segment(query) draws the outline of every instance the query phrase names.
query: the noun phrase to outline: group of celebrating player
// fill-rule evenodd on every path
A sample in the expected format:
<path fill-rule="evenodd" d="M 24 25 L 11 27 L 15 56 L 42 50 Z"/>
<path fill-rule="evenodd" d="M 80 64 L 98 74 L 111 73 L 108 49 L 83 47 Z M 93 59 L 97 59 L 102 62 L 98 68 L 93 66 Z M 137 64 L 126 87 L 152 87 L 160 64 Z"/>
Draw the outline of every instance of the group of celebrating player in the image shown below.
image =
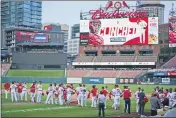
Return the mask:
<path fill-rule="evenodd" d="M 102 90 L 98 90 L 95 85 L 93 85 L 91 90 L 87 90 L 86 86 L 82 84 L 79 84 L 79 86 L 75 88 L 74 88 L 73 84 L 66 85 L 62 84 L 58 84 L 54 83 L 55 84 L 50 84 L 47 90 L 45 91 L 44 91 L 42 86 L 42 82 L 40 80 L 37 84 L 36 80 L 35 82 L 33 82 L 29 89 L 31 90 L 28 92 L 27 86 L 25 82 L 24 83 L 20 83 L 12 82 L 11 84 L 7 82 L 7 83 L 4 84 L 5 94 L 5 98 L 8 99 L 8 93 L 10 90 L 11 96 L 11 98 L 12 102 L 16 101 L 16 102 L 20 101 L 24 101 L 27 102 L 27 95 L 29 92 L 30 96 L 30 101 L 32 102 L 41 103 L 42 96 L 46 94 L 43 93 L 46 93 L 47 97 L 45 103 L 46 104 L 56 104 L 65 105 L 63 104 L 69 105 L 73 102 L 72 97 L 73 94 L 77 94 L 77 104 L 82 107 L 87 106 L 86 102 L 90 97 L 91 95 L 92 102 L 91 107 L 97 107 L 97 103 L 98 97 L 101 91 L 106 98 L 104 105 L 106 109 L 106 101 L 109 97 L 110 100 L 112 95 L 113 97 L 114 102 L 112 106 L 115 110 L 118 110 L 120 106 L 120 99 L 123 95 L 123 98 L 125 102 L 125 113 L 128 108 L 128 113 L 130 113 L 130 104 L 131 91 L 129 87 L 125 86 L 123 91 L 122 92 L 118 85 L 115 85 L 111 92 L 109 92 L 107 86 L 103 87 L 102 86 Z M 160 90 L 158 86 L 153 92 L 152 95 L 157 94 L 158 97 L 164 105 L 173 105 L 174 99 L 176 99 L 172 96 L 176 95 L 176 88 L 174 92 L 173 93 L 171 88 L 169 92 L 167 88 L 164 92 L 162 87 Z M 143 92 L 141 88 L 137 88 L 139 89 L 135 92 L 136 104 L 136 112 L 138 112 L 140 106 L 139 105 L 139 101 L 140 97 L 138 93 Z M 147 96 L 144 96 L 144 101 L 146 97 Z"/>
<path fill-rule="evenodd" d="M 119 107 L 120 101 L 120 97 L 122 93 L 122 92 L 118 86 L 117 84 L 112 91 L 113 92 L 108 92 L 107 87 L 102 87 L 102 90 L 99 91 L 98 90 L 95 85 L 93 85 L 91 90 L 87 90 L 86 86 L 82 84 L 79 84 L 79 86 L 75 88 L 74 88 L 73 84 L 67 85 L 62 84 L 58 84 L 54 83 L 55 84 L 50 84 L 46 92 L 43 90 L 42 83 L 40 80 L 37 84 L 37 81 L 33 82 L 29 89 L 31 90 L 28 92 L 27 86 L 25 82 L 23 83 L 16 83 L 14 80 L 11 84 L 8 82 L 7 81 L 4 85 L 5 93 L 5 98 L 8 99 L 8 94 L 10 90 L 11 95 L 11 99 L 13 103 L 14 101 L 18 102 L 23 101 L 27 102 L 27 95 L 30 94 L 30 101 L 32 102 L 41 103 L 42 96 L 46 93 L 47 97 L 45 103 L 46 104 L 55 104 L 53 103 L 62 105 L 65 103 L 66 105 L 70 105 L 72 101 L 72 95 L 75 94 L 77 95 L 77 104 L 83 107 L 83 106 L 87 106 L 86 102 L 92 95 L 92 103 L 91 107 L 96 107 L 97 105 L 97 99 L 100 92 L 101 91 L 102 91 L 104 95 L 107 99 L 107 95 L 109 95 L 109 98 L 110 100 L 113 95 L 114 97 L 114 104 L 113 106 L 116 110 L 117 108 L 117 104 Z M 105 103 L 105 107 L 106 109 L 106 105 Z"/>

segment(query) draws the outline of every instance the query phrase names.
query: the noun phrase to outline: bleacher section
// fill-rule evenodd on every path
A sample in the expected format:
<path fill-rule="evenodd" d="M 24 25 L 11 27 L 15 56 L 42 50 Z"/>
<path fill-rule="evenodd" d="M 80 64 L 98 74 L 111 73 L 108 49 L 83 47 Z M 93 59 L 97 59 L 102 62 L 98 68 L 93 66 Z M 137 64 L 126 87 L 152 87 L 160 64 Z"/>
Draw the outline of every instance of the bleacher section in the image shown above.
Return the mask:
<path fill-rule="evenodd" d="M 78 56 L 75 61 L 78 62 L 92 62 L 94 58 L 94 56 Z"/>
<path fill-rule="evenodd" d="M 134 62 L 135 56 L 99 56 L 95 57 L 94 63 L 95 62 Z"/>
<path fill-rule="evenodd" d="M 157 60 L 158 56 L 152 55 L 154 56 L 137 56 L 137 61 L 135 62 L 157 62 Z"/>
<path fill-rule="evenodd" d="M 5 76 L 5 75 L 8 71 L 10 68 L 11 64 L 1 64 L 1 76 Z"/>
<path fill-rule="evenodd" d="M 176 56 L 175 56 L 172 58 L 161 67 L 164 68 L 171 68 L 169 69 L 173 68 L 176 68 Z"/>
<path fill-rule="evenodd" d="M 144 72 L 143 70 L 134 70 L 136 71 L 132 70 L 68 70 L 67 72 L 67 76 L 70 77 L 100 77 L 111 78 L 115 77 L 126 78 L 134 78 L 138 75 Z"/>

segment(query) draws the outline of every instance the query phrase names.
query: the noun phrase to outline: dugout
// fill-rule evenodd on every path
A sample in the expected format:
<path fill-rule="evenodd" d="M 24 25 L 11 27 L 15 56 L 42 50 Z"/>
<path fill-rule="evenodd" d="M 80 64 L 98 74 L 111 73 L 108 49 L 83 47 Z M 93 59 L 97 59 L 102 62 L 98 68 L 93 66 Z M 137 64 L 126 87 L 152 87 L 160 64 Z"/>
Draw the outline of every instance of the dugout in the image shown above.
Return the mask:
<path fill-rule="evenodd" d="M 140 55 L 144 55 L 148 54 L 152 55 L 153 54 L 153 50 L 151 49 L 140 49 L 139 52 Z"/>
<path fill-rule="evenodd" d="M 101 52 L 103 56 L 105 56 L 116 55 L 116 50 L 102 50 Z"/>
<path fill-rule="evenodd" d="M 98 55 L 98 51 L 96 50 L 86 50 L 84 51 L 86 56 L 97 56 Z"/>
<path fill-rule="evenodd" d="M 120 50 L 120 55 L 134 55 L 135 54 L 135 50 L 131 49 L 127 49 L 125 50 Z"/>

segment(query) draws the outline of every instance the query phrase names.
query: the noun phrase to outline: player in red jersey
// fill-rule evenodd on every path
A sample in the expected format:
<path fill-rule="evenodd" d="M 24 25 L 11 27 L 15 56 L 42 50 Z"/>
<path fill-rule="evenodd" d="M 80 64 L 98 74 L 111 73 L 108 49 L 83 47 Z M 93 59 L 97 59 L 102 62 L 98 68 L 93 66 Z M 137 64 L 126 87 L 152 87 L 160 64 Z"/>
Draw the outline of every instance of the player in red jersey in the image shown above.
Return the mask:
<path fill-rule="evenodd" d="M 30 87 L 31 98 L 31 102 L 35 102 L 35 96 L 36 86 L 36 82 L 33 82 L 33 83 Z"/>
<path fill-rule="evenodd" d="M 8 99 L 8 95 L 10 88 L 10 84 L 11 83 L 7 82 L 4 84 L 5 94 L 5 99 Z"/>
<path fill-rule="evenodd" d="M 91 94 L 92 92 L 92 103 L 91 107 L 96 107 L 97 102 L 96 104 L 97 100 L 98 90 L 94 84 L 92 87 Z"/>
<path fill-rule="evenodd" d="M 106 87 L 102 87 L 102 90 L 101 91 L 106 98 L 108 93 L 108 91 L 104 88 Z M 104 105 L 105 103 L 105 110 L 106 108 L 107 97 L 106 99 Z"/>
<path fill-rule="evenodd" d="M 23 88 L 22 83 L 19 83 L 17 86 L 17 94 L 18 98 L 17 96 L 18 100 L 18 101 L 22 101 L 22 90 Z"/>

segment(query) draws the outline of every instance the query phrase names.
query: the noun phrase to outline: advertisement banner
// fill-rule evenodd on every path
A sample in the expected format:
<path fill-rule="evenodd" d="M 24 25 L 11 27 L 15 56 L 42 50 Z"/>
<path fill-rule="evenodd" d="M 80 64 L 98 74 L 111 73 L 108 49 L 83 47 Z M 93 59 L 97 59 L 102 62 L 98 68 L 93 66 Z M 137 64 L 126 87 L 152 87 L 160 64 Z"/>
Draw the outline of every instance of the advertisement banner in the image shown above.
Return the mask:
<path fill-rule="evenodd" d="M 124 79 L 120 79 L 120 83 L 123 84 L 124 83 Z"/>
<path fill-rule="evenodd" d="M 36 33 L 32 32 L 28 32 L 20 31 L 16 31 L 16 38 L 15 36 L 16 41 L 27 41 L 31 40 L 31 37 Z"/>
<path fill-rule="evenodd" d="M 134 79 L 130 79 L 130 84 L 134 84 Z"/>
<path fill-rule="evenodd" d="M 82 83 L 85 84 L 104 84 L 104 78 L 93 78 L 89 77 L 86 77 L 82 78 Z"/>
<path fill-rule="evenodd" d="M 170 84 L 170 78 L 162 78 L 162 84 Z"/>
<path fill-rule="evenodd" d="M 171 17 L 170 16 L 168 25 L 169 29 L 169 47 L 176 47 L 176 16 L 172 16 L 174 17 Z"/>
<path fill-rule="evenodd" d="M 104 84 L 115 84 L 116 82 L 116 78 L 104 78 Z"/>
<path fill-rule="evenodd" d="M 73 62 L 72 65 L 155 65 L 155 62 Z"/>
<path fill-rule="evenodd" d="M 85 43 L 87 39 L 87 45 L 128 45 L 147 44 L 158 44 L 158 17 L 152 17 L 150 18 L 130 18 L 110 19 L 102 19 L 86 20 L 80 21 L 80 34 L 83 33 L 89 33 L 89 40 L 88 38 L 84 38 L 84 41 Z M 80 37 L 80 40 L 83 40 L 83 38 Z M 88 29 L 89 27 L 89 31 Z"/>
<path fill-rule="evenodd" d="M 116 84 L 120 84 L 120 78 L 116 78 Z"/>
<path fill-rule="evenodd" d="M 154 71 L 153 76 L 168 76 L 168 72 L 155 72 Z"/>
<path fill-rule="evenodd" d="M 148 20 L 148 28 L 149 26 L 148 30 L 149 28 L 148 33 L 148 44 L 158 44 L 158 17 L 152 17 L 148 18 L 149 22 Z"/>
<path fill-rule="evenodd" d="M 73 83 L 77 84 L 81 84 L 82 82 L 82 78 L 78 78 L 74 77 L 76 78 L 67 78 L 67 83 L 72 83 L 75 84 Z"/>
<path fill-rule="evenodd" d="M 175 76 L 176 78 L 176 72 L 168 72 L 168 76 Z"/>

